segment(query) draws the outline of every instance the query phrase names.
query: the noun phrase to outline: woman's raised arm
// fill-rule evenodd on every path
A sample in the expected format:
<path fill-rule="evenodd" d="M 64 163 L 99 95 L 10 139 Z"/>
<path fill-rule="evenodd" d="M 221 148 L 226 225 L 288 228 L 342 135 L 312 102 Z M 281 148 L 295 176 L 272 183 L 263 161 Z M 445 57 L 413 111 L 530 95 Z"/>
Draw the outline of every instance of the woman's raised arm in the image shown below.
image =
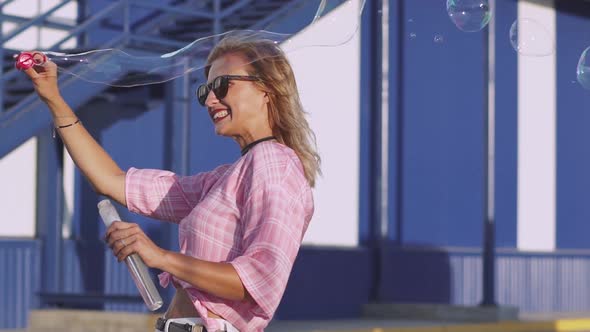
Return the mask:
<path fill-rule="evenodd" d="M 96 192 L 109 197 L 126 206 L 125 191 L 125 173 L 87 131 L 69 106 L 61 96 L 57 82 L 57 66 L 52 62 L 48 62 L 41 66 L 37 66 L 24 70 L 31 79 L 38 95 L 48 106 L 53 117 L 54 125 L 72 159 L 91 184 Z"/>

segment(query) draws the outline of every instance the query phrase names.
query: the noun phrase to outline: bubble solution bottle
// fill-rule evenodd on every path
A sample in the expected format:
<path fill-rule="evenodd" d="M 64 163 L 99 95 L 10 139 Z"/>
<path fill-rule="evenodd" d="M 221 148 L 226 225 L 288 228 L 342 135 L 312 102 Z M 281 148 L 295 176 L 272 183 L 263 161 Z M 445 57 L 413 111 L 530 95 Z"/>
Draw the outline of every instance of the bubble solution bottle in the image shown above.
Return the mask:
<path fill-rule="evenodd" d="M 147 307 L 150 311 L 154 311 L 160 308 L 163 304 L 161 297 L 150 276 L 146 265 L 138 254 L 133 254 L 125 258 L 125 262 L 132 277 Z M 120 220 L 120 218 L 115 208 L 109 200 L 105 199 L 98 203 L 99 213 L 104 223 L 107 228 L 111 225 L 113 221 Z"/>

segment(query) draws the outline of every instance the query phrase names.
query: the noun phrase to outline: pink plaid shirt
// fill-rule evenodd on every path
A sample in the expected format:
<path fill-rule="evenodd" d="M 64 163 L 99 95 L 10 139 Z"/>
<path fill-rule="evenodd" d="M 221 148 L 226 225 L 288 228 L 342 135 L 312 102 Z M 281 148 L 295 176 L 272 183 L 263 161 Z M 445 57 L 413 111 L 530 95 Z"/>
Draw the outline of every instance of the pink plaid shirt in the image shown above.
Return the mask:
<path fill-rule="evenodd" d="M 129 211 L 179 224 L 179 238 L 180 252 L 202 260 L 217 262 L 227 262 L 233 265 L 245 287 L 256 302 L 226 300 L 195 288 L 191 285 L 164 272 L 160 276 L 160 284 L 165 288 L 172 279 L 179 285 L 186 289 L 200 315 L 205 321 L 208 330 L 214 331 L 221 328 L 216 320 L 207 318 L 207 309 L 225 319 L 241 331 L 262 331 L 272 318 L 284 292 L 291 269 L 314 210 L 311 188 L 305 178 L 301 162 L 293 150 L 275 141 L 266 141 L 258 144 L 234 163 L 220 166 L 212 171 L 190 176 L 179 176 L 169 171 L 129 169 L 126 178 L 126 198 Z"/>

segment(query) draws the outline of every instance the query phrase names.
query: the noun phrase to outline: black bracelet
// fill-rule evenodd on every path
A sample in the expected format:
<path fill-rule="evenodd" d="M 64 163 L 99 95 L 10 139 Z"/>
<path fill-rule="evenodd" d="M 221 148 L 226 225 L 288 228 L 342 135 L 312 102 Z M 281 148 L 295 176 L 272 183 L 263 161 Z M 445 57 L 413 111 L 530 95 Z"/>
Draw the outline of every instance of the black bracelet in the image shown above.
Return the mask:
<path fill-rule="evenodd" d="M 65 125 L 58 126 L 53 129 L 52 137 L 55 138 L 56 134 L 56 129 L 61 129 L 73 126 L 81 122 L 80 119 L 77 119 L 75 122 Z"/>
<path fill-rule="evenodd" d="M 60 129 L 70 127 L 79 123 L 80 123 L 80 119 L 77 119 L 74 123 L 68 124 L 67 125 L 57 126 L 56 129 Z"/>

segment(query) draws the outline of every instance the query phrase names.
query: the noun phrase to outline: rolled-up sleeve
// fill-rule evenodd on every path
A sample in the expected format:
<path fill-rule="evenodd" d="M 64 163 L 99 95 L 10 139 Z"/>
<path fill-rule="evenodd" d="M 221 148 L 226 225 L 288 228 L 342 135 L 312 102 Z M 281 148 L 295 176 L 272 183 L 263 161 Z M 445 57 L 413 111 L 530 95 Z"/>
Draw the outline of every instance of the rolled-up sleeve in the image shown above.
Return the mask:
<path fill-rule="evenodd" d="M 125 193 L 127 206 L 130 211 L 153 218 L 177 223 L 190 213 L 202 197 L 220 176 L 220 174 L 227 168 L 225 164 L 210 172 L 206 172 L 191 176 L 179 176 L 172 172 L 163 170 L 130 168 L 126 174 Z"/>
<path fill-rule="evenodd" d="M 261 311 L 254 314 L 270 319 L 278 306 L 286 287 L 288 279 L 311 215 L 305 207 L 306 200 L 301 197 L 304 193 L 292 193 L 280 186 L 265 187 L 252 193 L 243 208 L 242 221 L 245 227 L 244 238 L 244 253 L 230 262 L 236 270 L 244 286 L 255 301 Z"/>

